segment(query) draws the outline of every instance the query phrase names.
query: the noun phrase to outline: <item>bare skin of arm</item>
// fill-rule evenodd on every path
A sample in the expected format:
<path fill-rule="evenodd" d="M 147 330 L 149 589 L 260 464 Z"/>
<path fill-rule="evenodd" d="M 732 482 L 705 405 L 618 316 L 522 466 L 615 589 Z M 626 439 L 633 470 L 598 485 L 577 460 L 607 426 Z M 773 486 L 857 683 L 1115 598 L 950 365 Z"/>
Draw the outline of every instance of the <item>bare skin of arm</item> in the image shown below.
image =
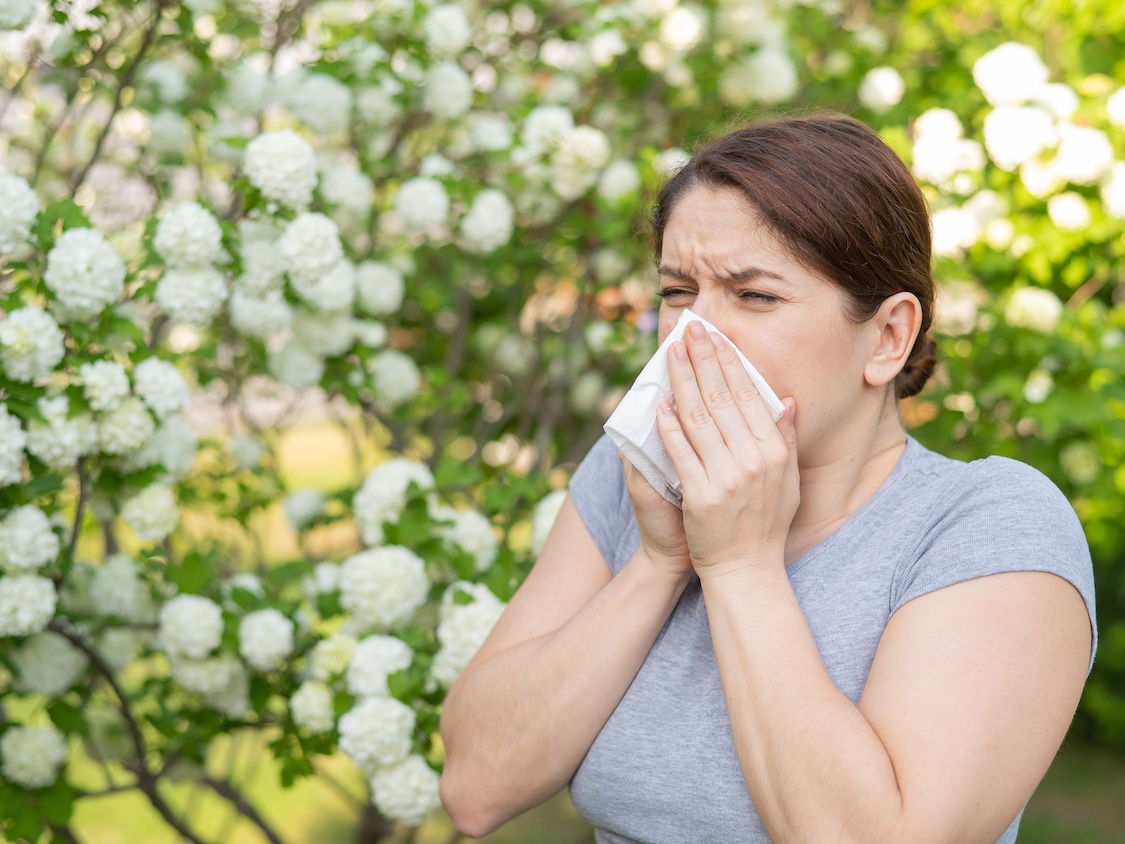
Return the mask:
<path fill-rule="evenodd" d="M 690 578 L 690 566 L 661 564 L 660 549 L 642 548 L 614 578 L 568 497 L 532 572 L 516 594 L 479 653 L 451 689 L 443 708 L 441 729 L 447 756 L 441 784 L 441 798 L 457 829 L 478 837 L 554 795 L 569 782 L 596 736 L 624 694 Z"/>

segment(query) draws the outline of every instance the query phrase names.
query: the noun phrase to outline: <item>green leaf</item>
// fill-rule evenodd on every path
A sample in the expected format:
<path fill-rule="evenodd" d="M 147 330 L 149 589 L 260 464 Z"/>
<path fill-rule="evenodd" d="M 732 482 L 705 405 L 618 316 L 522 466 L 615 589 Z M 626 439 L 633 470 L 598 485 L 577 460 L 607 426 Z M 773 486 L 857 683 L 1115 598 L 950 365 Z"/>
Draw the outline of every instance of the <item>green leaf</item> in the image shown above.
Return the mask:
<path fill-rule="evenodd" d="M 47 713 L 53 723 L 65 734 L 77 734 L 85 737 L 89 735 L 89 725 L 78 708 L 62 700 L 53 700 L 47 707 Z"/>
<path fill-rule="evenodd" d="M 38 800 L 39 808 L 44 818 L 51 823 L 58 826 L 64 826 L 68 824 L 73 813 L 74 803 L 78 794 L 77 790 L 63 781 L 58 781 L 43 792 Z"/>

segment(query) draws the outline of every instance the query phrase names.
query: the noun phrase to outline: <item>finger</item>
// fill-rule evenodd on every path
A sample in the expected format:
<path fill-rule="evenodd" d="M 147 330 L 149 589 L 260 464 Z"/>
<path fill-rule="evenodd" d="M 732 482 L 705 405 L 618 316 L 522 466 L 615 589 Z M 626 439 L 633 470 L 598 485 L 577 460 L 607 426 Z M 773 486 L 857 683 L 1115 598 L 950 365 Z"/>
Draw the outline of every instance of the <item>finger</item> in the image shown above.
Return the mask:
<path fill-rule="evenodd" d="M 669 378 L 679 417 L 679 427 L 704 464 L 718 465 L 729 462 L 730 451 L 712 416 L 711 412 L 701 393 L 695 370 L 689 355 L 685 341 L 678 341 L 672 345 L 668 359 Z"/>
<path fill-rule="evenodd" d="M 704 468 L 694 447 L 686 435 L 676 412 L 669 402 L 662 402 L 657 411 L 657 425 L 666 450 L 679 477 L 682 490 L 694 485 L 707 478 Z"/>
<path fill-rule="evenodd" d="M 776 435 L 778 428 L 769 409 L 738 355 L 733 345 L 716 333 L 710 333 L 709 338 L 714 349 L 716 359 L 720 365 L 734 404 L 745 424 L 757 440 L 771 439 Z"/>
<path fill-rule="evenodd" d="M 777 424 L 778 429 L 782 435 L 785 441 L 787 446 L 791 452 L 796 452 L 797 446 L 796 425 L 795 421 L 796 409 L 796 403 L 794 398 L 787 397 L 781 400 L 785 408 L 784 414 Z"/>

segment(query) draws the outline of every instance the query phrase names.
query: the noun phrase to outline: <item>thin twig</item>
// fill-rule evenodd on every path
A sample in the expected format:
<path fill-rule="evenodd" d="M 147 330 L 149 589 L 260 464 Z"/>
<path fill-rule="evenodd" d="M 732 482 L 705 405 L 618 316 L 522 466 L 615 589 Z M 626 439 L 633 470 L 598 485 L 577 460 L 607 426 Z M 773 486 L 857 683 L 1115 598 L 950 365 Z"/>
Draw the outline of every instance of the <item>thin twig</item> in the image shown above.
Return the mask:
<path fill-rule="evenodd" d="M 90 158 L 71 184 L 71 198 L 75 195 L 84 182 L 90 170 L 100 155 L 102 148 L 117 114 L 120 110 L 125 89 L 132 86 L 143 58 L 156 39 L 162 15 L 163 6 L 170 0 L 155 0 L 152 18 L 142 37 L 141 45 L 130 63 L 120 75 L 109 116 L 103 126 L 95 142 Z"/>
<path fill-rule="evenodd" d="M 78 497 L 72 530 L 67 551 L 67 559 L 72 561 L 81 530 L 87 495 L 87 488 L 85 472 L 84 458 L 80 458 L 76 465 L 76 470 L 79 486 Z"/>
<path fill-rule="evenodd" d="M 205 776 L 200 780 L 217 794 L 229 801 L 241 814 L 257 826 L 271 844 L 283 844 L 281 839 L 255 808 L 244 799 L 240 792 L 228 782 Z"/>
<path fill-rule="evenodd" d="M 49 629 L 67 639 L 76 647 L 84 653 L 97 672 L 101 675 L 116 697 L 119 711 L 123 718 L 136 755 L 136 765 L 129 768 L 137 776 L 137 786 L 148 798 L 151 804 L 170 826 L 174 830 L 193 844 L 205 844 L 175 814 L 159 793 L 157 779 L 147 767 L 147 748 L 138 724 L 129 708 L 127 698 L 117 682 L 112 669 L 98 652 L 89 645 L 83 637 L 56 621 L 49 624 Z"/>

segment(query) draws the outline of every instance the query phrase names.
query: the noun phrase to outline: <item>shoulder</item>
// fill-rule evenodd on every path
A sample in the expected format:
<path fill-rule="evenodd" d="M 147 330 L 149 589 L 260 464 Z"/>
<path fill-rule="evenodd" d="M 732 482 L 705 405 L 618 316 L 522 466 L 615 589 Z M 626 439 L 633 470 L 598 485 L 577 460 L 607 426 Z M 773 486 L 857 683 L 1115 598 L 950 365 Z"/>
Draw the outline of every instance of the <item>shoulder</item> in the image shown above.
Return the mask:
<path fill-rule="evenodd" d="M 895 574 L 892 592 L 892 612 L 912 599 L 949 585 L 992 574 L 1023 571 L 1049 572 L 1069 581 L 1082 596 L 1094 621 L 1094 589 L 1092 561 L 1081 523 L 1066 497 L 1050 479 L 1031 466 L 1015 460 L 995 456 L 966 463 L 947 458 L 923 449 L 913 467 L 920 479 L 927 478 L 927 493 L 922 495 L 927 514 L 922 518 L 912 547 L 906 549 Z"/>

